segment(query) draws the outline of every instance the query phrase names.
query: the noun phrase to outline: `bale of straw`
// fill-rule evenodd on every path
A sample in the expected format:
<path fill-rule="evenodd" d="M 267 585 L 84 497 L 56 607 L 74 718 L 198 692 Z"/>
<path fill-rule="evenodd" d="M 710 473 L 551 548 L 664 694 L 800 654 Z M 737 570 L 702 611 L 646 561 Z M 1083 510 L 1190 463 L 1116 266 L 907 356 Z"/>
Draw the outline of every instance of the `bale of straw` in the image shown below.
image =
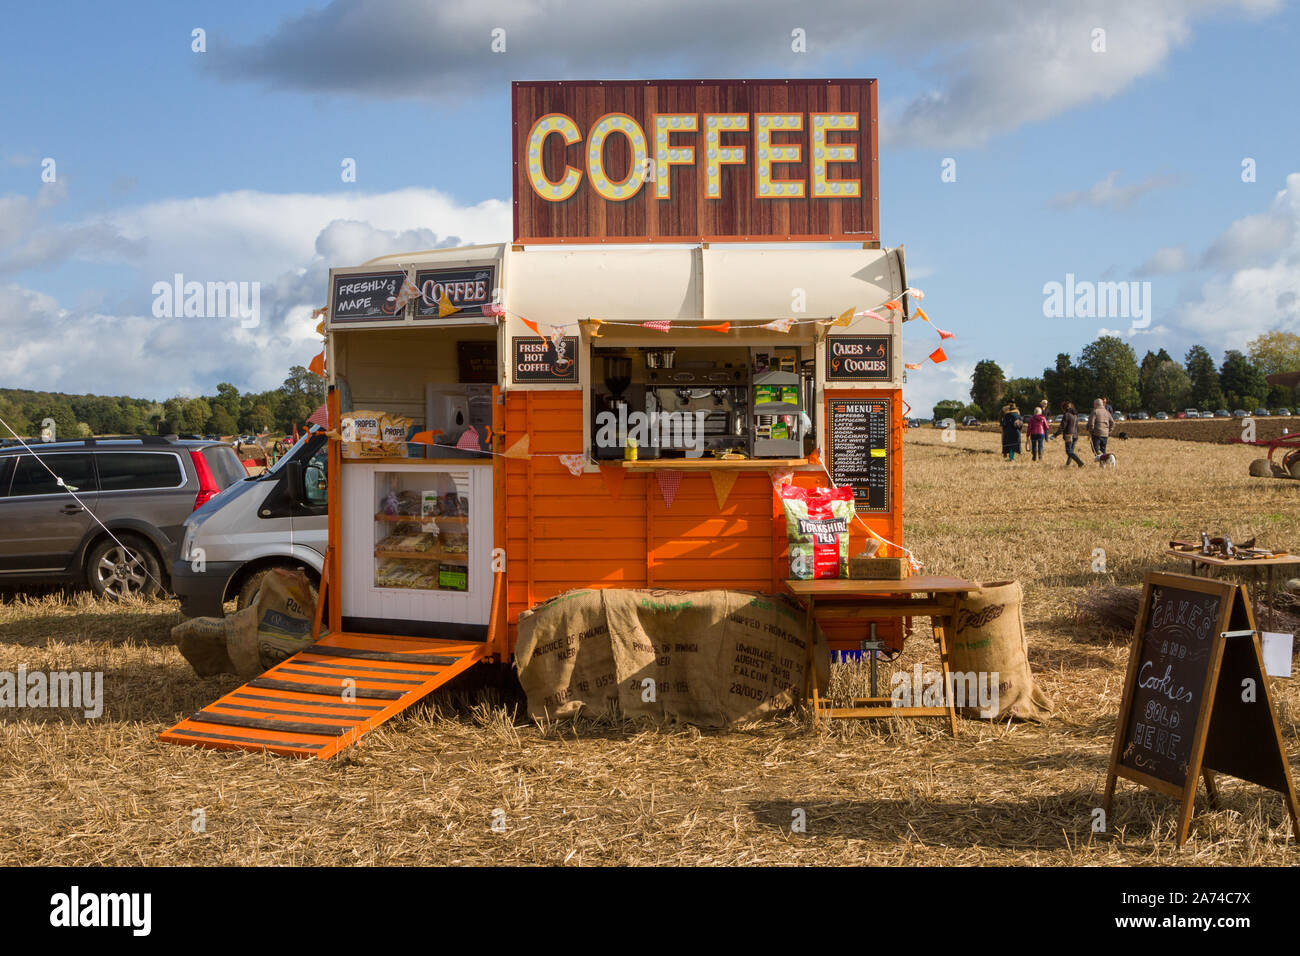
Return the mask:
<path fill-rule="evenodd" d="M 1249 474 L 1253 477 L 1273 477 L 1273 467 L 1267 458 L 1258 458 L 1251 462 L 1249 468 Z"/>
<path fill-rule="evenodd" d="M 1093 621 L 1105 629 L 1131 634 L 1135 625 L 1141 601 L 1141 589 L 1117 586 L 1103 586 L 1089 589 L 1077 602 L 1076 609 L 1079 617 Z"/>

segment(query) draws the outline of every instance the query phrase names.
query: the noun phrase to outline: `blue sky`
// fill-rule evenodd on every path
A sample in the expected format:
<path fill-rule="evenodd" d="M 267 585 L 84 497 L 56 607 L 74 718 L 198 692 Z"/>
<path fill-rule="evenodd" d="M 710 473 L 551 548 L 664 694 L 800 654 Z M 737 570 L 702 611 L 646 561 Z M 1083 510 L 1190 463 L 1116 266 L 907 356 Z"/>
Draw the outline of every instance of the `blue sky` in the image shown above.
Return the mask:
<path fill-rule="evenodd" d="M 881 233 L 886 245 L 906 244 L 910 275 L 935 323 L 958 334 L 947 343 L 950 362 L 911 373 L 906 396 L 918 408 L 961 394 L 974 361 L 993 357 L 1012 375 L 1038 374 L 1061 350 L 1074 354 L 1103 329 L 1119 330 L 1138 352 L 1205 342 L 1217 356 L 1265 330 L 1300 326 L 1300 126 L 1294 119 L 1300 12 L 1279 0 L 977 4 L 945 0 L 904 9 L 836 0 L 800 8 L 758 0 L 700 5 L 668 0 L 650 12 L 577 0 L 568 4 L 336 0 L 313 8 L 298 4 L 24 5 L 9 12 L 0 59 L 0 385 L 155 396 L 212 391 L 218 381 L 266 389 L 315 352 L 309 310 L 325 300 L 324 270 L 402 248 L 509 238 L 509 82 L 516 79 L 697 77 L 872 76 L 881 81 Z M 151 316 L 152 284 L 178 271 L 199 279 L 261 281 L 265 322 L 247 331 L 216 320 L 166 320 Z M 1071 273 L 1085 281 L 1151 281 L 1151 327 L 1135 333 L 1126 317 L 1044 318 L 1043 285 Z M 918 360 L 933 348 L 934 335 L 917 323 L 905 329 L 905 359 Z M 488 32 L 507 29 L 507 53 L 488 53 Z M 790 29 L 807 29 L 808 54 L 790 52 Z M 357 183 L 340 181 L 342 158 L 357 159 Z M 57 182 L 41 183 L 41 160 L 55 159 Z M 956 160 L 957 181 L 941 182 L 940 163 Z M 190 50 L 195 27 L 206 30 L 206 53 Z M 1256 182 L 1241 181 L 1246 156 L 1256 163 Z M 1097 27 L 1105 29 L 1105 52 L 1092 51 Z"/>

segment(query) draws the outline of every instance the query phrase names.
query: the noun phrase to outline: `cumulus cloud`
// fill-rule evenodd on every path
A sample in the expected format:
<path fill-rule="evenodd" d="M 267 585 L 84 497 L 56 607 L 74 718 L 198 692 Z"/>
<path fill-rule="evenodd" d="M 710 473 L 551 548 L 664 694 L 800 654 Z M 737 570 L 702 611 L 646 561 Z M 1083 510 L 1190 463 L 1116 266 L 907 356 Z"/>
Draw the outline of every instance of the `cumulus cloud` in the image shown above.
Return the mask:
<path fill-rule="evenodd" d="M 1062 193 L 1052 199 L 1051 206 L 1060 209 L 1069 209 L 1079 207 L 1126 209 L 1142 196 L 1156 189 L 1175 184 L 1176 177 L 1165 175 L 1152 176 L 1138 183 L 1122 186 L 1118 184 L 1119 171 L 1114 171 L 1102 180 L 1083 190 Z"/>
<path fill-rule="evenodd" d="M 119 303 L 111 309 L 70 307 L 40 292 L 11 283 L 0 288 L 0 378 L 7 386 L 154 397 L 210 392 L 218 381 L 230 381 L 242 389 L 265 389 L 280 384 L 291 365 L 306 363 L 319 347 L 310 310 L 326 301 L 328 268 L 357 264 L 383 254 L 508 239 L 510 204 L 496 200 L 463 207 L 437 191 L 410 189 L 380 194 L 272 194 L 241 192 L 124 207 L 89 221 L 55 228 L 42 223 L 40 202 L 16 197 L 0 198 L 0 212 L 11 210 L 14 220 L 0 214 L 0 228 L 10 243 L 0 242 L 0 262 L 12 262 L 34 251 L 34 237 L 65 237 L 68 245 L 50 254 L 65 258 L 121 261 L 124 287 L 112 290 Z M 187 281 L 260 283 L 260 323 L 244 330 L 238 318 L 155 318 L 152 311 L 155 282 L 172 283 L 177 272 Z"/>
<path fill-rule="evenodd" d="M 1135 275 L 1146 276 L 1171 274 L 1187 271 L 1191 266 L 1191 258 L 1184 246 L 1178 246 L 1162 247 L 1137 268 Z"/>
<path fill-rule="evenodd" d="M 834 0 L 795 7 L 772 0 L 721 0 L 707 5 L 685 0 L 635 5 L 576 0 L 560 5 L 532 0 L 486 5 L 473 0 L 336 0 L 284 21 L 269 36 L 204 57 L 204 65 L 233 81 L 255 81 L 280 89 L 386 98 L 450 99 L 519 78 L 638 77 L 658 75 L 815 75 L 824 69 L 870 63 L 878 74 L 917 70 L 916 50 L 927 50 L 920 94 L 882 102 L 881 137 L 887 142 L 929 146 L 978 144 L 998 133 L 1116 95 L 1138 79 L 1159 69 L 1174 48 L 1188 40 L 1195 20 L 1224 13 L 1272 14 L 1281 0 L 1100 0 L 1027 4 L 1021 0 L 957 1 L 865 7 L 855 0 Z M 791 31 L 806 30 L 807 54 L 791 53 Z M 492 30 L 504 30 L 505 53 L 491 52 Z M 1104 52 L 1098 52 L 1097 29 L 1105 30 Z"/>
<path fill-rule="evenodd" d="M 1246 216 L 1232 223 L 1210 247 L 1205 256 L 1206 264 L 1220 270 L 1202 285 L 1195 295 L 1175 309 L 1177 325 L 1193 339 L 1213 347 L 1240 348 L 1249 339 L 1274 329 L 1300 333 L 1300 171 L 1287 177 L 1285 189 L 1278 193 L 1267 212 Z"/>

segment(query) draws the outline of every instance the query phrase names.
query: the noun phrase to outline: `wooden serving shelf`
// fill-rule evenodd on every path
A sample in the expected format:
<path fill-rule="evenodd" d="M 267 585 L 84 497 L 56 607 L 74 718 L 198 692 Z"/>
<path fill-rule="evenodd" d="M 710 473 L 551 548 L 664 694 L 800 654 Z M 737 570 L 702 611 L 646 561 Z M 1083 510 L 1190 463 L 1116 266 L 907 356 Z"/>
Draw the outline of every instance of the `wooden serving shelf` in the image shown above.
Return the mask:
<path fill-rule="evenodd" d="M 695 459 L 651 459 L 630 461 L 622 460 L 621 465 L 625 470 L 633 472 L 646 472 L 658 470 L 701 471 L 718 470 L 764 470 L 774 468 L 795 468 L 810 465 L 809 461 L 805 458 L 794 459 L 784 458 L 733 459 L 729 460 L 703 457 Z"/>
<path fill-rule="evenodd" d="M 468 554 L 464 552 L 452 552 L 435 549 L 420 552 L 388 551 L 376 549 L 373 555 L 377 558 L 403 560 L 429 561 L 433 560 L 463 563 L 468 563 Z"/>

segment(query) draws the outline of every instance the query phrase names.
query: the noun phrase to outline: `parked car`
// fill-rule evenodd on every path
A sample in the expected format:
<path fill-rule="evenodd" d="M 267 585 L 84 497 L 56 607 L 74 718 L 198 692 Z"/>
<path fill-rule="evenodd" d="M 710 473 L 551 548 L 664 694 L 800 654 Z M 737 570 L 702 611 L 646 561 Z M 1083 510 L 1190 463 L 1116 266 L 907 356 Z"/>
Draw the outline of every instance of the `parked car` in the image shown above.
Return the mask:
<path fill-rule="evenodd" d="M 1268 417 L 1269 413 L 1268 409 L 1260 407 L 1255 409 L 1253 414 L 1257 417 Z"/>
<path fill-rule="evenodd" d="M 225 601 L 236 600 L 240 608 L 247 606 L 264 578 L 273 568 L 303 569 L 314 584 L 318 583 L 328 539 L 327 439 L 321 430 L 315 427 L 268 470 L 245 480 L 187 518 L 171 569 L 172 586 L 186 616 L 223 616 Z"/>
<path fill-rule="evenodd" d="M 1127 417 L 1125 413 L 1121 411 L 1116 411 L 1113 417 L 1115 421 L 1126 421 Z"/>
<path fill-rule="evenodd" d="M 1237 409 L 1232 412 L 1234 418 L 1244 418 L 1248 417 L 1248 413 L 1244 410 L 1240 409 Z"/>
<path fill-rule="evenodd" d="M 976 426 L 980 424 L 979 420 L 976 417 L 967 415 L 962 420 L 962 426 Z"/>
<path fill-rule="evenodd" d="M 1139 411 L 1134 416 L 1136 420 L 1149 420 L 1151 417 L 1149 413 L 1145 411 Z"/>
<path fill-rule="evenodd" d="M 1177 419 L 1187 419 L 1190 415 L 1185 411 L 1181 411 L 1176 413 L 1174 417 Z"/>
<path fill-rule="evenodd" d="M 1200 416 L 1200 410 L 1193 408 L 1187 408 L 1185 411 L 1185 415 L 1181 415 L 1178 417 L 1184 417 L 1190 419 L 1198 419 Z"/>
<path fill-rule="evenodd" d="M 177 546 L 186 517 L 247 475 L 234 450 L 225 443 L 181 440 L 174 437 L 125 436 L 53 442 L 28 441 L 29 448 L 17 443 L 0 450 L 0 582 L 84 584 L 99 596 L 154 595 L 166 586 L 166 567 Z"/>
<path fill-rule="evenodd" d="M 1228 410 L 1224 409 L 1219 409 L 1214 412 L 1214 418 L 1230 418 L 1231 414 Z"/>
<path fill-rule="evenodd" d="M 1169 413 L 1162 411 L 1156 413 L 1155 418 L 1158 420 L 1167 420 L 1170 418 Z"/>
<path fill-rule="evenodd" d="M 934 421 L 933 427 L 941 429 L 955 426 L 955 421 L 951 418 L 945 418 Z"/>
<path fill-rule="evenodd" d="M 1274 410 L 1273 415 L 1276 416 L 1289 416 L 1292 414 L 1290 409 L 1285 407 L 1281 407 Z"/>
<path fill-rule="evenodd" d="M 909 428 L 920 428 L 920 421 L 916 419 L 909 419 L 907 423 Z"/>

